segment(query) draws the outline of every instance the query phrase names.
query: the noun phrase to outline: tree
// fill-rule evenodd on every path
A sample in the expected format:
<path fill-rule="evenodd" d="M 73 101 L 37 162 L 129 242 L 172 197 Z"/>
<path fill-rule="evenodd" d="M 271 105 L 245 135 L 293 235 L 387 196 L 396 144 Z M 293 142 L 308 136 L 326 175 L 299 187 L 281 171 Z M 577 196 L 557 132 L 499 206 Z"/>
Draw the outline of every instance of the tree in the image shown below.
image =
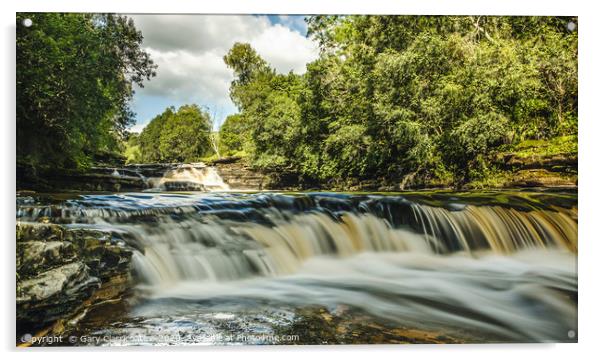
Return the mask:
<path fill-rule="evenodd" d="M 219 143 L 221 150 L 224 154 L 231 155 L 241 152 L 248 148 L 250 139 L 248 137 L 248 126 L 247 122 L 241 114 L 228 115 L 220 128 L 219 135 L 220 142 Z"/>
<path fill-rule="evenodd" d="M 211 151 L 210 133 L 211 133 L 211 121 L 208 113 L 202 110 L 196 105 L 184 105 L 178 109 L 177 113 L 170 117 L 165 124 L 160 140 L 159 147 L 160 151 L 163 156 L 163 160 L 173 162 L 188 162 L 197 161 L 203 156 L 207 154 Z"/>
<path fill-rule="evenodd" d="M 142 132 L 139 139 L 142 158 L 145 162 L 191 162 L 198 161 L 204 156 L 211 152 L 211 142 L 210 138 L 211 128 L 211 122 L 209 114 L 198 106 L 198 105 L 182 105 L 176 112 L 174 107 L 167 108 L 163 113 L 152 119 Z"/>
<path fill-rule="evenodd" d="M 223 132 L 225 137 L 236 132 L 234 139 L 246 138 L 248 152 L 255 165 L 278 173 L 293 172 L 300 182 L 341 184 L 379 178 L 395 183 L 418 172 L 431 177 L 442 176 L 460 186 L 489 172 L 488 158 L 503 146 L 527 139 L 549 139 L 554 136 L 575 134 L 577 129 L 577 34 L 566 27 L 569 21 L 577 22 L 577 18 L 543 17 L 432 16 L 313 16 L 308 18 L 308 35 L 320 43 L 320 58 L 309 64 L 305 75 L 278 74 L 247 44 L 236 44 L 223 59 L 236 75 L 230 89 L 230 96 L 239 109 L 241 126 L 234 132 L 228 125 Z"/>
<path fill-rule="evenodd" d="M 164 161 L 165 157 L 160 148 L 161 138 L 164 131 L 165 125 L 169 119 L 173 117 L 176 111 L 174 107 L 168 107 L 163 113 L 158 115 L 151 120 L 148 125 L 145 126 L 139 137 L 140 149 L 143 161 L 152 163 Z"/>
<path fill-rule="evenodd" d="M 133 84 L 143 87 L 143 81 L 154 77 L 156 67 L 146 52 L 141 49 L 142 35 L 136 28 L 132 20 L 124 16 L 110 14 L 18 13 L 17 18 L 17 161 L 31 166 L 51 168 L 61 167 L 76 168 L 89 166 L 95 153 L 114 151 L 123 137 L 125 129 L 132 121 L 134 115 L 128 104 L 133 95 Z M 20 25 L 25 18 L 32 19 L 32 27 L 27 27 Z"/>
<path fill-rule="evenodd" d="M 235 78 L 231 85 L 230 96 L 241 112 L 241 119 L 230 120 L 241 125 L 244 120 L 244 128 L 247 133 L 242 139 L 250 139 L 248 150 L 252 153 L 253 161 L 260 167 L 273 169 L 280 168 L 289 171 L 297 171 L 298 161 L 296 157 L 296 150 L 301 143 L 300 138 L 300 108 L 298 102 L 299 95 L 304 87 L 301 77 L 292 73 L 286 74 L 278 74 L 247 44 L 236 43 L 224 58 L 225 63 L 234 71 Z M 223 133 L 228 136 L 229 124 Z"/>
<path fill-rule="evenodd" d="M 479 170 L 480 162 L 493 148 L 500 145 L 504 142 L 507 131 L 508 121 L 503 115 L 494 113 L 488 113 L 467 120 L 451 131 L 444 136 L 441 147 L 444 160 L 455 176 L 455 184 L 459 187 L 470 180 L 470 171 Z"/>
<path fill-rule="evenodd" d="M 135 133 L 131 133 L 127 132 L 125 137 L 124 146 L 124 150 L 123 152 L 126 159 L 126 164 L 139 163 L 143 162 L 142 154 L 140 148 L 140 138 L 139 134 Z"/>

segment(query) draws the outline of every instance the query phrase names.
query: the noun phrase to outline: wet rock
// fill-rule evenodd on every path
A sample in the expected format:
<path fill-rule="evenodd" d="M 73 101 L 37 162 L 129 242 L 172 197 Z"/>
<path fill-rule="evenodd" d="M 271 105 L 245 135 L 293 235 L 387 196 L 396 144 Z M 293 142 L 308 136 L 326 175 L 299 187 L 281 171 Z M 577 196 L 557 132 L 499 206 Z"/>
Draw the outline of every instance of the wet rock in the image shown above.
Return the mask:
<path fill-rule="evenodd" d="M 145 179 L 135 172 L 121 167 L 117 168 L 108 166 L 102 167 L 94 167 L 84 172 L 79 170 L 67 169 L 40 169 L 34 170 L 23 164 L 17 164 L 17 189 L 24 189 L 42 191 L 56 191 L 60 190 L 69 191 L 79 190 L 84 191 L 131 191 L 145 189 L 147 186 Z"/>
<path fill-rule="evenodd" d="M 104 280 L 116 275 L 129 273 L 130 260 L 132 255 L 132 251 L 115 245 L 101 245 L 89 248 L 88 248 L 82 252 L 83 257 L 90 268 L 93 275 L 97 276 Z"/>
<path fill-rule="evenodd" d="M 17 273 L 24 275 L 30 275 L 35 274 L 41 270 L 49 268 L 73 260 L 76 255 L 75 249 L 71 243 L 66 241 L 22 241 L 17 244 L 17 260 L 16 258 Z"/>
<path fill-rule="evenodd" d="M 110 234 L 106 232 L 101 231 L 92 229 L 69 229 L 65 234 L 65 240 L 71 242 L 79 248 L 84 249 L 106 243 L 110 243 Z"/>
<path fill-rule="evenodd" d="M 166 181 L 161 186 L 164 190 L 169 191 L 206 191 L 205 185 L 190 181 Z"/>
<path fill-rule="evenodd" d="M 260 172 L 253 169 L 245 164 L 244 161 L 239 158 L 226 158 L 219 161 L 215 161 L 211 164 L 216 167 L 217 172 L 224 181 L 227 184 L 233 189 L 240 189 L 259 190 L 269 188 L 268 179 L 265 175 Z"/>
<path fill-rule="evenodd" d="M 40 240 L 38 241 L 58 241 L 63 240 L 65 232 L 64 228 L 59 225 L 54 224 L 36 223 L 18 223 L 16 227 L 16 233 L 17 241 Z"/>
<path fill-rule="evenodd" d="M 91 274 L 104 280 L 119 274 L 129 274 L 130 261 L 133 253 L 131 249 L 122 244 L 117 244 L 110 233 L 100 231 L 91 229 L 70 229 L 65 233 L 65 238 L 70 241 L 78 247 L 78 254 L 80 259 L 85 262 L 90 269 Z"/>
<path fill-rule="evenodd" d="M 100 286 L 100 281 L 96 278 L 89 275 L 87 266 L 80 262 L 74 262 L 41 273 L 28 279 L 18 282 L 16 299 L 17 307 L 17 321 L 32 323 L 47 323 L 58 319 L 74 312 L 86 298 L 90 297 L 94 290 Z"/>
<path fill-rule="evenodd" d="M 98 302 L 118 297 L 130 287 L 130 264 L 132 251 L 121 242 L 114 241 L 110 233 L 89 229 L 68 229 L 56 224 L 20 223 L 17 228 L 17 323 L 28 332 L 60 319 L 65 319 L 73 316 Z"/>
<path fill-rule="evenodd" d="M 527 170 L 521 170 L 514 173 L 510 181 L 505 185 L 508 187 L 569 187 L 577 185 L 577 175 L 566 174 L 558 173 L 542 169 L 531 169 Z"/>

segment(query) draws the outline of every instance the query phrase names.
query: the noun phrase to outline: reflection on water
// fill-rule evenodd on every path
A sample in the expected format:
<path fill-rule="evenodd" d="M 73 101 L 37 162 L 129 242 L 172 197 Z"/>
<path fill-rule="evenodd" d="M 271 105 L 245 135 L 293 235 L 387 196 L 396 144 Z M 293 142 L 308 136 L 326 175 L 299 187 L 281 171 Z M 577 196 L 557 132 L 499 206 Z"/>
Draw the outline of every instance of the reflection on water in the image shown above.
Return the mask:
<path fill-rule="evenodd" d="M 157 335 L 156 329 L 170 329 L 179 334 L 224 334 L 225 330 L 209 326 L 213 321 L 234 326 L 239 322 L 255 333 L 292 323 L 296 309 L 317 305 L 332 309 L 346 306 L 392 325 L 435 331 L 443 329 L 457 336 L 469 335 L 487 341 L 575 341 L 566 337 L 569 331 L 576 330 L 577 308 L 577 212 L 575 195 L 522 194 L 393 196 L 321 193 L 309 194 L 257 194 L 183 193 L 161 194 L 140 193 L 113 195 L 88 195 L 52 204 L 41 204 L 23 199 L 18 207 L 18 218 L 23 221 L 36 221 L 42 218 L 76 227 L 91 227 L 108 231 L 135 249 L 133 271 L 139 280 L 138 290 L 145 301 L 131 308 L 119 327 L 105 324 L 98 331 L 114 334 L 143 332 Z M 227 310 L 212 307 L 216 302 L 235 305 Z M 269 319 L 265 321 L 248 320 L 249 316 Z M 221 343 L 198 340 L 191 343 Z"/>

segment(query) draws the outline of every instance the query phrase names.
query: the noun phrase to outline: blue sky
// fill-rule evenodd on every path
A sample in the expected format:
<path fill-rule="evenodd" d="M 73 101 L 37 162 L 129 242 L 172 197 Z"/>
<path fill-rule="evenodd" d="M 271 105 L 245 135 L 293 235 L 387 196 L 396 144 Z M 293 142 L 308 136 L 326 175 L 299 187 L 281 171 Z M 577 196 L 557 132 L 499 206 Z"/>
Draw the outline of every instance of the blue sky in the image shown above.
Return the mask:
<path fill-rule="evenodd" d="M 131 130 L 140 131 L 153 117 L 162 112 L 169 106 L 178 107 L 185 104 L 196 103 L 207 108 L 210 114 L 216 118 L 216 128 L 227 116 L 238 111 L 229 98 L 228 89 L 233 77 L 231 72 L 224 64 L 222 58 L 235 42 L 247 42 L 278 71 L 284 73 L 292 71 L 299 74 L 305 72 L 305 64 L 317 58 L 318 54 L 317 45 L 305 37 L 307 29 L 303 16 L 267 15 L 131 15 L 137 27 L 144 35 L 143 46 L 157 64 L 157 76 L 145 84 L 144 88 L 137 88 L 132 104 L 132 108 L 136 114 L 136 123 Z"/>

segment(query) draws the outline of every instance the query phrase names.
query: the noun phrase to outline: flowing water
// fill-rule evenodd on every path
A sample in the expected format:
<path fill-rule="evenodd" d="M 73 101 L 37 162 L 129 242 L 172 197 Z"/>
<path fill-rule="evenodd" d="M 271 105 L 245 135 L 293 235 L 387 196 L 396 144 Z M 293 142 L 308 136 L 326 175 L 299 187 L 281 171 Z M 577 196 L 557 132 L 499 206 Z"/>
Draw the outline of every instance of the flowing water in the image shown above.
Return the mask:
<path fill-rule="evenodd" d="M 148 179 L 149 184 L 153 190 L 163 191 L 167 190 L 171 191 L 176 190 L 220 191 L 229 190 L 229 187 L 218 174 L 215 167 L 207 166 L 203 163 L 197 163 L 195 164 L 180 164 L 165 172 L 162 177 L 152 177 Z"/>
<path fill-rule="evenodd" d="M 318 318 L 324 334 L 331 326 L 347 342 L 347 333 L 372 331 L 376 336 L 362 339 L 369 342 L 385 341 L 378 333 L 399 334 L 390 329 L 418 330 L 441 335 L 434 338 L 471 342 L 511 342 L 576 341 L 577 319 L 577 194 L 533 192 L 363 194 L 328 193 L 146 192 L 111 194 L 85 194 L 64 197 L 18 198 L 17 216 L 20 221 L 51 221 L 71 227 L 92 228 L 110 232 L 113 238 L 135 249 L 131 270 L 137 280 L 135 300 L 116 308 L 100 310 L 82 322 L 78 335 L 102 336 L 101 345 L 162 344 L 282 343 L 271 337 L 283 333 L 302 337 L 296 342 L 321 344 L 326 341 L 314 332 L 291 333 L 314 326 Z M 187 181 L 198 175 L 188 169 L 169 175 Z"/>

